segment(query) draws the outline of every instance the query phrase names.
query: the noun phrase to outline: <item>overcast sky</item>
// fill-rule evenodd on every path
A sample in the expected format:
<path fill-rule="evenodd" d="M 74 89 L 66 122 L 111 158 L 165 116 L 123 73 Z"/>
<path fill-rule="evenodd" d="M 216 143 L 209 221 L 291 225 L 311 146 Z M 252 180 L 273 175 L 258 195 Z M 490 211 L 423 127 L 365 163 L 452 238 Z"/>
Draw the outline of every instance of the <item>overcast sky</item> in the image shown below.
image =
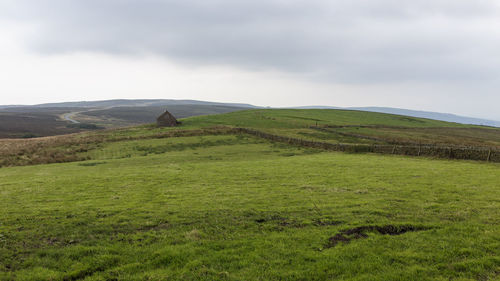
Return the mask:
<path fill-rule="evenodd" d="M 47 102 L 135 98 L 197 99 L 213 101 L 250 103 L 265 106 L 329 105 L 336 106 L 382 106 L 437 111 L 500 120 L 500 0 L 309 0 L 305 1 L 283 0 L 176 0 L 0 0 L 0 104 L 33 104 Z"/>

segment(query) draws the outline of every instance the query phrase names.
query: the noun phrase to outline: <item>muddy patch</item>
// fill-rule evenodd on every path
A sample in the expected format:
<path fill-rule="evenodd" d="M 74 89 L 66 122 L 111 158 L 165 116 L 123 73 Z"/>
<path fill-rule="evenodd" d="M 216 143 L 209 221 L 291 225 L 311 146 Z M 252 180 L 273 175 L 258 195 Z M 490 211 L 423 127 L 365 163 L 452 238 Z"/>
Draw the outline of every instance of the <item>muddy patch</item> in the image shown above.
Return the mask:
<path fill-rule="evenodd" d="M 383 226 L 362 226 L 354 228 L 343 230 L 337 234 L 329 238 L 325 247 L 329 248 L 333 247 L 342 242 L 347 243 L 354 239 L 358 239 L 367 238 L 369 233 L 373 233 L 385 235 L 400 235 L 409 232 L 419 231 L 431 229 L 428 227 L 408 225 L 385 225 Z"/>

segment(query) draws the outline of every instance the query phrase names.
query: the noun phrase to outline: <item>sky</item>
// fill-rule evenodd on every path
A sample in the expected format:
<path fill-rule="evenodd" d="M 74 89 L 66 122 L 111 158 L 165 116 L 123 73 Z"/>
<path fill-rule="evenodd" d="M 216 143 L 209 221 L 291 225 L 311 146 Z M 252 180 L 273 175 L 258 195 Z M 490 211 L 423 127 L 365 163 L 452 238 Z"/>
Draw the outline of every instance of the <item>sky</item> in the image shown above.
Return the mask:
<path fill-rule="evenodd" d="M 192 99 L 222 102 L 235 102 L 274 107 L 315 105 L 349 107 L 372 106 L 394 107 L 451 113 L 500 121 L 500 1 L 490 0 L 274 0 L 0 0 L 0 104 L 34 104 L 51 102 L 137 98 Z"/>

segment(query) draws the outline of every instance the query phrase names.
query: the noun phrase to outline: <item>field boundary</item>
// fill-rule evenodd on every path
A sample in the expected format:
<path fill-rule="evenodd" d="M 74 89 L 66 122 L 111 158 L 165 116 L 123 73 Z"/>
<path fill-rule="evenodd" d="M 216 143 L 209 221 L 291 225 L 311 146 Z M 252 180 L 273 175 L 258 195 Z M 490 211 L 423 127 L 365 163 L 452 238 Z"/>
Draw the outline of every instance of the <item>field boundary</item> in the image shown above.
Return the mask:
<path fill-rule="evenodd" d="M 133 140 L 154 139 L 211 135 L 229 135 L 246 134 L 276 142 L 280 142 L 298 146 L 333 151 L 338 151 L 350 153 L 371 153 L 434 157 L 436 158 L 470 160 L 493 162 L 500 162 L 500 152 L 497 148 L 479 147 L 467 147 L 445 146 L 423 144 L 419 145 L 397 144 L 354 144 L 322 142 L 277 135 L 249 128 L 239 127 L 218 126 L 209 128 L 186 130 L 171 130 L 150 135 L 128 136 L 117 136 L 95 135 L 91 137 L 78 138 L 76 134 L 65 137 L 46 137 L 40 143 L 33 139 L 4 142 L 0 150 L 0 167 L 72 162 L 91 160 L 87 157 L 78 156 L 82 152 L 86 152 L 96 148 L 98 144 Z"/>
<path fill-rule="evenodd" d="M 326 150 L 359 153 L 368 152 L 386 154 L 393 154 L 415 156 L 427 156 L 439 158 L 486 161 L 489 162 L 500 162 L 500 151 L 494 148 L 476 147 L 462 147 L 450 146 L 428 145 L 389 145 L 367 144 L 350 144 L 319 142 L 277 135 L 272 134 L 253 129 L 237 127 L 238 132 L 249 134 L 272 141 L 283 142 L 290 144 L 295 145 Z"/>

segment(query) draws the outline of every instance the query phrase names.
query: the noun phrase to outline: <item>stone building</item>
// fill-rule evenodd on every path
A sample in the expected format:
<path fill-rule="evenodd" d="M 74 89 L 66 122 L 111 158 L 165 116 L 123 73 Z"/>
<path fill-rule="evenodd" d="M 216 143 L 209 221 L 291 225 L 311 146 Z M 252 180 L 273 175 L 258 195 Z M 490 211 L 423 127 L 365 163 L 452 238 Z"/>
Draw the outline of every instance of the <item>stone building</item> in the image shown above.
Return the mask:
<path fill-rule="evenodd" d="M 160 127 L 173 127 L 179 125 L 180 123 L 168 110 L 164 110 L 166 111 L 157 118 L 157 126 Z"/>

